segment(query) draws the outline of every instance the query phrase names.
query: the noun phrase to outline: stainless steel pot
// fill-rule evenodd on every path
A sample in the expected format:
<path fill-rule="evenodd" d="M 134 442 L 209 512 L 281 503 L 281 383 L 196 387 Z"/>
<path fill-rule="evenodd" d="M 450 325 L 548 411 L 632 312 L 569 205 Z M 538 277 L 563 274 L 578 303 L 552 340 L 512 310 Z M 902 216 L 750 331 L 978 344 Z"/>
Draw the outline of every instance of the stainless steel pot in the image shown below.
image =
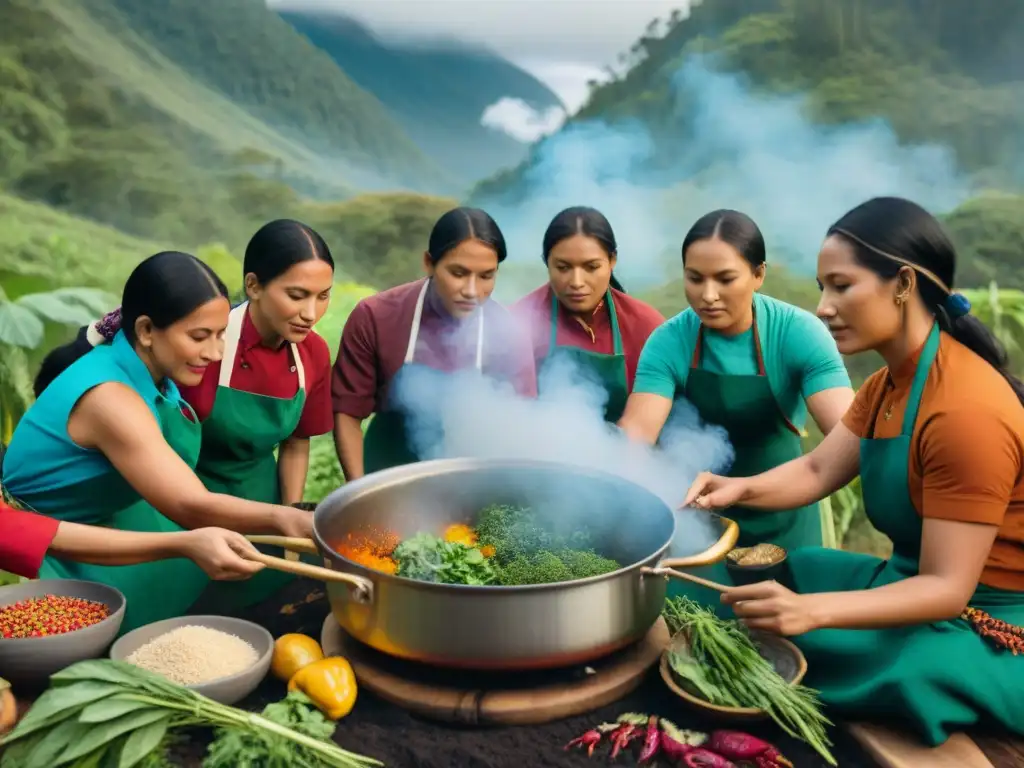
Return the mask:
<path fill-rule="evenodd" d="M 253 541 L 320 553 L 332 572 L 262 556 L 268 565 L 325 579 L 333 614 L 344 630 L 369 646 L 393 656 L 448 667 L 484 669 L 532 669 L 565 666 L 599 658 L 639 640 L 657 620 L 664 603 L 667 579 L 674 569 L 702 566 L 720 561 L 735 545 L 739 532 L 735 521 L 708 514 L 718 538 L 712 546 L 684 557 L 661 559 L 672 542 L 677 518 L 660 498 L 638 485 L 610 474 L 557 463 L 530 461 L 447 459 L 418 463 L 375 473 L 339 488 L 319 504 L 314 515 L 315 550 L 310 541 L 252 536 Z M 473 524 L 476 513 L 494 503 L 530 505 L 554 528 L 586 526 L 600 554 L 630 565 L 609 574 L 571 582 L 513 587 L 445 585 L 423 582 L 371 570 L 340 555 L 337 548 L 348 537 L 386 530 L 403 538 L 425 531 L 440 534 L 449 523 Z"/>

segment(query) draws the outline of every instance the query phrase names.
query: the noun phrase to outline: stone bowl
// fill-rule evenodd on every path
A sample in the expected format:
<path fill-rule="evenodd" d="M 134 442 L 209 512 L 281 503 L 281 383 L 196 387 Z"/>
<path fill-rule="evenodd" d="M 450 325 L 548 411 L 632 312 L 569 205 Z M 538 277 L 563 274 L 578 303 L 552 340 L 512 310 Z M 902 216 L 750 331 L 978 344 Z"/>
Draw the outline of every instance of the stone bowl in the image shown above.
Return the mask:
<path fill-rule="evenodd" d="M 96 582 L 68 579 L 33 580 L 0 588 L 0 608 L 25 600 L 52 595 L 77 598 L 103 603 L 108 607 L 110 615 L 101 622 L 69 633 L 35 638 L 0 639 L 0 677 L 7 679 L 16 690 L 20 687 L 35 689 L 45 687 L 49 676 L 79 661 L 102 657 L 118 634 L 125 615 L 126 597 L 116 588 Z"/>
<path fill-rule="evenodd" d="M 236 636 L 248 643 L 255 649 L 258 661 L 247 669 L 233 675 L 186 687 L 208 698 L 226 705 L 234 705 L 246 697 L 256 689 L 267 675 L 271 664 L 274 647 L 274 639 L 266 629 L 255 623 L 232 617 L 206 615 L 202 616 L 186 616 L 155 622 L 127 633 L 115 642 L 110 649 L 110 658 L 117 661 L 126 661 L 135 651 L 158 637 L 184 626 L 202 626 Z"/>

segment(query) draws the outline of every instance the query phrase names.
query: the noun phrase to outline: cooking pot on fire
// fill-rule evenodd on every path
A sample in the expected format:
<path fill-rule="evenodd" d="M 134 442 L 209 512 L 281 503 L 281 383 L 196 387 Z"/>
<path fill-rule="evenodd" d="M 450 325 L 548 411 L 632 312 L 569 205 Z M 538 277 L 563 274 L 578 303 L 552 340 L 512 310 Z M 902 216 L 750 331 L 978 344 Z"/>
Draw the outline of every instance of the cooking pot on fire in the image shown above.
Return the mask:
<path fill-rule="evenodd" d="M 709 547 L 685 556 L 662 559 L 674 540 L 677 516 L 663 500 L 637 484 L 614 475 L 567 464 L 530 460 L 438 459 L 380 471 L 343 486 L 324 499 L 314 511 L 314 541 L 267 536 L 250 537 L 254 542 L 322 555 L 327 570 L 261 555 L 259 559 L 270 567 L 325 579 L 333 615 L 347 634 L 391 656 L 442 666 L 477 669 L 534 669 L 567 666 L 600 658 L 640 640 L 657 620 L 665 602 L 667 579 L 675 569 L 705 566 L 722 560 L 735 545 L 740 530 L 735 522 L 712 513 L 689 511 L 696 532 L 707 531 L 695 547 L 714 541 Z M 429 583 L 373 570 L 340 555 L 337 546 L 352 536 L 385 530 L 403 539 L 425 531 L 439 534 L 452 523 L 473 524 L 475 514 L 491 504 L 528 505 L 554 525 L 587 526 L 598 553 L 628 566 L 607 574 L 574 581 L 524 586 L 470 586 Z"/>

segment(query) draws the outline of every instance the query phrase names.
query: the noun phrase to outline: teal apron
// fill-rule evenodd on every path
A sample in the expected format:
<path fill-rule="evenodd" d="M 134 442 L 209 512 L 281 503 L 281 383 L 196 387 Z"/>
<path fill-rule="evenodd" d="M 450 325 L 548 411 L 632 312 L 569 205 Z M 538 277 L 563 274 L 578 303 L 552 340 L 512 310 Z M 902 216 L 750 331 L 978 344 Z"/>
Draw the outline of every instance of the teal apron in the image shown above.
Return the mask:
<path fill-rule="evenodd" d="M 605 354 L 571 346 L 558 346 L 557 341 L 557 322 L 559 303 L 553 291 L 551 291 L 551 316 L 549 352 L 542 365 L 541 372 L 549 365 L 561 365 L 565 361 L 571 361 L 584 371 L 592 375 L 607 393 L 608 397 L 605 407 L 605 420 L 612 423 L 618 422 L 624 411 L 628 395 L 628 387 L 625 358 L 619 324 L 611 290 L 606 291 L 605 301 L 608 308 L 613 336 L 613 354 Z M 539 375 L 538 382 L 542 381 Z"/>
<path fill-rule="evenodd" d="M 407 431 L 405 415 L 397 408 L 388 407 L 373 416 L 364 434 L 364 473 L 368 474 L 385 469 L 418 462 L 420 458 L 410 444 Z M 423 308 L 430 283 L 429 278 L 423 282 L 415 307 L 403 368 L 414 365 L 415 350 L 419 334 Z M 479 312 L 475 366 L 478 373 L 483 371 L 484 308 L 481 304 Z M 402 373 L 400 369 L 395 378 Z"/>
<path fill-rule="evenodd" d="M 106 566 L 80 563 L 47 556 L 39 572 L 39 579 L 75 579 L 99 582 L 118 588 L 127 598 L 126 615 L 120 630 L 121 634 L 156 621 L 181 616 L 192 606 L 210 581 L 205 573 L 191 560 L 180 558 L 123 566 Z M 101 485 L 109 476 L 94 483 L 83 483 L 74 490 L 82 495 L 82 507 L 97 510 L 95 524 L 126 531 L 149 532 L 182 532 L 182 528 L 135 495 L 130 504 L 126 493 L 105 493 Z M 193 412 L 191 420 L 183 414 L 178 404 L 162 397 L 157 398 L 155 405 L 163 434 L 167 442 L 190 467 L 194 467 L 200 452 L 201 428 Z"/>
<path fill-rule="evenodd" d="M 816 690 L 836 717 L 896 720 L 915 731 L 931 747 L 942 743 L 953 733 L 978 725 L 995 726 L 1024 736 L 1024 659 L 993 647 L 960 619 L 931 624 L 885 629 L 821 629 L 790 638 L 804 652 L 809 666 L 805 683 Z M 934 325 L 918 363 L 899 437 L 860 440 L 860 475 L 866 512 L 872 524 L 892 539 L 894 550 L 890 560 L 838 550 L 811 548 L 789 553 L 790 586 L 799 593 L 867 590 L 917 575 L 923 522 L 912 502 L 908 487 L 908 469 L 912 435 L 925 383 L 939 344 L 940 332 Z M 1011 624 L 1024 625 L 1024 594 L 979 585 L 969 604 Z M 873 431 L 876 413 L 869 423 Z"/>
<path fill-rule="evenodd" d="M 242 328 L 249 305 L 246 301 L 231 311 L 224 339 L 224 352 L 213 409 L 202 425 L 202 448 L 195 471 L 209 491 L 268 504 L 280 504 L 280 483 L 274 449 L 293 433 L 301 417 L 306 398 L 305 372 L 296 344 L 289 344 L 298 391 L 290 400 L 231 389 L 230 381 L 235 365 Z M 265 569 L 248 580 L 237 582 L 212 582 L 201 602 L 202 610 L 219 611 L 248 606 L 263 600 L 292 579 L 292 575 L 269 569 Z M 265 553 L 280 557 L 286 554 L 278 548 L 260 547 Z"/>
<path fill-rule="evenodd" d="M 684 393 L 704 421 L 725 428 L 735 452 L 735 461 L 727 476 L 749 478 L 804 455 L 799 431 L 782 412 L 774 396 L 766 373 L 756 318 L 752 326 L 758 370 L 757 375 L 730 375 L 713 373 L 702 368 L 703 325 L 699 328 Z M 793 510 L 773 512 L 732 507 L 727 515 L 738 523 L 740 530 L 738 546 L 751 546 L 761 543 L 773 543 L 788 550 L 822 544 L 821 519 L 817 503 Z M 710 607 L 723 617 L 732 617 L 732 609 L 722 605 L 718 594 L 701 586 L 670 579 L 669 594 L 684 594 Z M 693 571 L 711 580 L 731 584 L 732 580 L 724 562 Z"/>

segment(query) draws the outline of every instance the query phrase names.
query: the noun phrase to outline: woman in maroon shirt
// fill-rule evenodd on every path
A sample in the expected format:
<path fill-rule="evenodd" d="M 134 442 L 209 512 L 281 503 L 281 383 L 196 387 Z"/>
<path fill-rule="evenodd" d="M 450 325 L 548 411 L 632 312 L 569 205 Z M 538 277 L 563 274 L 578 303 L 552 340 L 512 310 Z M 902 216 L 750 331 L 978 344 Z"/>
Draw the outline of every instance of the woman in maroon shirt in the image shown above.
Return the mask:
<path fill-rule="evenodd" d="M 664 317 L 650 305 L 627 295 L 613 273 L 617 256 L 617 246 L 613 230 L 605 216 L 593 208 L 575 207 L 561 211 L 551 222 L 544 235 L 542 257 L 549 271 L 549 283 L 535 290 L 512 306 L 512 312 L 529 326 L 542 390 L 546 371 L 554 375 L 564 364 L 580 370 L 606 390 L 605 420 L 614 423 L 620 418 L 632 387 L 641 350 L 650 334 L 664 321 Z"/>
<path fill-rule="evenodd" d="M 506 257 L 505 239 L 494 220 L 483 210 L 462 207 L 445 213 L 434 225 L 423 260 L 426 278 L 381 292 L 358 303 L 344 328 L 332 378 L 335 440 L 341 465 L 348 481 L 378 470 L 419 460 L 407 437 L 404 413 L 387 401 L 388 389 L 401 368 L 413 364 L 447 372 L 474 368 L 492 378 L 511 383 L 518 395 L 533 397 L 536 393 L 534 365 L 529 341 L 506 310 L 490 298 L 500 264 Z M 362 422 L 375 413 L 363 440 Z"/>
<path fill-rule="evenodd" d="M 202 422 L 202 446 L 196 472 L 210 491 L 266 503 L 291 505 L 302 501 L 309 463 L 310 437 L 331 432 L 333 422 L 330 401 L 330 354 L 325 341 L 312 330 L 328 308 L 335 269 L 330 250 L 318 233 L 298 221 L 281 219 L 266 224 L 252 237 L 245 251 L 243 270 L 247 300 L 232 310 L 224 336 L 224 359 L 210 364 L 199 385 L 179 389 Z M 261 600 L 292 578 L 288 574 L 268 570 L 243 585 L 232 585 L 226 604 L 244 606 Z M 214 585 L 215 603 L 219 606 L 221 589 Z"/>
<path fill-rule="evenodd" d="M 212 578 L 220 580 L 244 579 L 261 570 L 263 566 L 242 557 L 255 551 L 251 543 L 241 534 L 218 528 L 204 528 L 172 533 L 144 533 L 71 523 L 43 515 L 17 510 L 0 501 L 0 570 L 29 578 L 36 578 L 46 554 L 86 563 L 104 565 L 127 565 L 181 557 L 190 558 Z"/>

